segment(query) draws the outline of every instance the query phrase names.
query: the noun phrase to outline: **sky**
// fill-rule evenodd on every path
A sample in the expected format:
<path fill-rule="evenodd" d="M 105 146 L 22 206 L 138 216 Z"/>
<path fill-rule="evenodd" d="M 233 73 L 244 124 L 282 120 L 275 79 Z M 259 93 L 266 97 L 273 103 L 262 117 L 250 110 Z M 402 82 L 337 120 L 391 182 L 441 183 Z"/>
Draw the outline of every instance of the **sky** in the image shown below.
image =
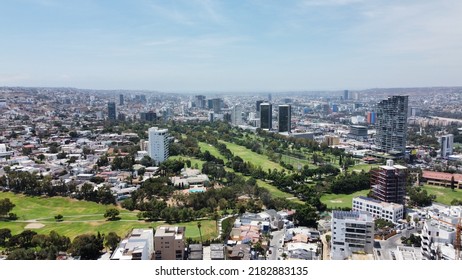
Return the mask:
<path fill-rule="evenodd" d="M 282 1 L 260 0 L 167 0 L 163 1 L 147 0 L 3 0 L 0 7 L 0 86 L 31 86 L 70 87 L 100 89 L 137 89 L 169 92 L 232 91 L 280 91 L 357 89 L 393 87 L 460 86 L 462 69 L 462 0 L 292 0 Z"/>

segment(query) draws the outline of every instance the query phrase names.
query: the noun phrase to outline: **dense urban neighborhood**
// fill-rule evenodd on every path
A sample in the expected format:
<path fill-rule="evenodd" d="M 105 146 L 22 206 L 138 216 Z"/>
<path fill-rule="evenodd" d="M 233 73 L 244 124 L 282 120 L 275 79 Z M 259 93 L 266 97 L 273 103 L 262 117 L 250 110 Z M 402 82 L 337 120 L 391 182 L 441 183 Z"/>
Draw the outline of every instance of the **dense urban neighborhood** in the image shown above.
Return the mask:
<path fill-rule="evenodd" d="M 0 95 L 0 258 L 10 260 L 86 260 L 399 260 L 457 260 L 461 258 L 462 210 L 462 87 L 373 89 L 357 91 L 187 94 L 122 90 L 88 90 L 72 88 L 41 88 L 1 87 Z"/>

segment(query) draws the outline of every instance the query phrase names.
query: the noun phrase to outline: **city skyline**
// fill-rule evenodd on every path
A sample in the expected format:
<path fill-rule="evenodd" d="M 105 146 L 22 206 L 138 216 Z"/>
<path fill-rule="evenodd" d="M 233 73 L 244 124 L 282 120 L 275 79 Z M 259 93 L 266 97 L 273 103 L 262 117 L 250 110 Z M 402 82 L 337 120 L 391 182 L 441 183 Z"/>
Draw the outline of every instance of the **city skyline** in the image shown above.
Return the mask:
<path fill-rule="evenodd" d="M 3 5 L 4 15 L 0 20 L 1 25 L 10 27 L 2 30 L 0 86 L 55 86 L 102 89 L 128 89 L 170 91 L 266 91 L 361 89 L 383 87 L 458 86 L 458 66 L 462 61 L 462 31 L 452 27 L 461 25 L 462 3 L 455 1 L 408 1 L 404 3 L 395 1 L 333 0 L 322 1 L 312 0 L 288 2 L 258 1 L 235 3 L 220 1 L 180 1 L 164 2 L 150 1 L 112 2 L 81 1 L 74 3 L 50 0 L 7 1 Z"/>

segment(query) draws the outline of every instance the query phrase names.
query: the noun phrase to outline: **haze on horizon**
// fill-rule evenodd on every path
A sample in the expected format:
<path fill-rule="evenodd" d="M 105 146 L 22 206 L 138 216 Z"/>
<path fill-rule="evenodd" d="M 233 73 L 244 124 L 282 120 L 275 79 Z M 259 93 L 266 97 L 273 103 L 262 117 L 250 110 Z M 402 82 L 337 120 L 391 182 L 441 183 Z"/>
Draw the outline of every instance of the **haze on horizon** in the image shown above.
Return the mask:
<path fill-rule="evenodd" d="M 58 86 L 100 89 L 140 89 L 164 91 L 259 91 L 323 90 L 358 89 L 388 87 L 460 86 L 460 68 L 462 57 L 462 0 L 410 0 L 405 2 L 396 0 L 368 0 L 218 1 L 196 0 L 154 1 L 145 0 L 115 1 L 6 0 L 2 2 L 0 58 L 0 86 Z"/>

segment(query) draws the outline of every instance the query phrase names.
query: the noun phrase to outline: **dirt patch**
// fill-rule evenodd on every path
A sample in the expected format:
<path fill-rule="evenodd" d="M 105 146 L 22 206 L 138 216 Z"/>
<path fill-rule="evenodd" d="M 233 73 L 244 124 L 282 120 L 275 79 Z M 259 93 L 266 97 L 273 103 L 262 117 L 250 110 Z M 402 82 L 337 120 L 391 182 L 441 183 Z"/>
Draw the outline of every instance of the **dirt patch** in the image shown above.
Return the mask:
<path fill-rule="evenodd" d="M 41 223 L 30 223 L 26 225 L 25 228 L 26 229 L 39 229 L 44 227 L 45 225 Z"/>

